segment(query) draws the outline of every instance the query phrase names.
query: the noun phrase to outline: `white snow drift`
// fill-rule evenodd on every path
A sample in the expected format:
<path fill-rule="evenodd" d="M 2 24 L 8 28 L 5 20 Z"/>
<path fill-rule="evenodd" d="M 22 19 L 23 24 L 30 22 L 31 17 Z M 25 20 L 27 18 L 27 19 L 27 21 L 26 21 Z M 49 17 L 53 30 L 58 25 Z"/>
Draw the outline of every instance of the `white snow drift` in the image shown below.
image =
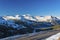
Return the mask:
<path fill-rule="evenodd" d="M 60 32 L 47 38 L 46 40 L 58 40 L 60 37 Z"/>

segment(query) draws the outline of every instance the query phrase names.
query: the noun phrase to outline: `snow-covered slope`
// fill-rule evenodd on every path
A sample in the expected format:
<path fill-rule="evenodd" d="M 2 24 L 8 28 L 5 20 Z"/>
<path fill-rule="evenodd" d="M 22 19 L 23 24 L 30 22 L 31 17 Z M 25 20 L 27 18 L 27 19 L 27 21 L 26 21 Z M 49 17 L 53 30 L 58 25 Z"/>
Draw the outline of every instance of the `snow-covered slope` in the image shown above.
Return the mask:
<path fill-rule="evenodd" d="M 13 17 L 13 16 L 6 16 L 6 18 L 3 17 L 0 17 L 0 25 L 6 25 L 8 27 L 18 28 L 18 29 L 25 28 L 23 25 L 18 25 L 18 24 L 15 24 L 15 22 L 13 20 L 10 20 L 10 19 L 21 19 L 18 17 L 18 15 L 16 15 L 16 17 Z M 9 20 L 8 19 L 9 19 Z"/>
<path fill-rule="evenodd" d="M 60 33 L 58 33 L 56 34 L 51 36 L 45 39 L 48 40 L 58 40 L 59 39 L 60 40 Z"/>

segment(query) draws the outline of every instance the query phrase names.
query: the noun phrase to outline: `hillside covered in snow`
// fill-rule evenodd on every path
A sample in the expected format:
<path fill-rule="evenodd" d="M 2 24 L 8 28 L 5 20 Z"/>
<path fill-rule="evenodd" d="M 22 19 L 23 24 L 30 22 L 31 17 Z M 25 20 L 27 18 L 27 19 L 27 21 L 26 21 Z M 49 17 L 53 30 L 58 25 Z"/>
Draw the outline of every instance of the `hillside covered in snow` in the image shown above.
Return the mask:
<path fill-rule="evenodd" d="M 60 23 L 60 18 L 52 16 L 38 16 L 24 15 L 18 15 L 14 16 L 0 16 L 0 38 L 8 37 L 9 36 L 18 35 L 30 33 L 38 32 L 48 30 L 52 30 L 53 29 L 52 26 L 59 25 Z"/>
<path fill-rule="evenodd" d="M 48 40 L 60 40 L 60 33 L 58 33 L 56 34 L 51 36 L 45 39 Z"/>

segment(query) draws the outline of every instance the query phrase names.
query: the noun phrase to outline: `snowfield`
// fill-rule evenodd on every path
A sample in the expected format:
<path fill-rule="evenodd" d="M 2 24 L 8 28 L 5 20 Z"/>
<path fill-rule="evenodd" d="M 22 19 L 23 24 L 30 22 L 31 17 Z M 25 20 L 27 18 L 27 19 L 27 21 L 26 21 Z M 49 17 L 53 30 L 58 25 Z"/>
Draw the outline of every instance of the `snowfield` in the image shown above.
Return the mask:
<path fill-rule="evenodd" d="M 51 36 L 46 39 L 47 40 L 58 40 L 60 37 L 60 33 L 58 33 L 56 34 Z"/>

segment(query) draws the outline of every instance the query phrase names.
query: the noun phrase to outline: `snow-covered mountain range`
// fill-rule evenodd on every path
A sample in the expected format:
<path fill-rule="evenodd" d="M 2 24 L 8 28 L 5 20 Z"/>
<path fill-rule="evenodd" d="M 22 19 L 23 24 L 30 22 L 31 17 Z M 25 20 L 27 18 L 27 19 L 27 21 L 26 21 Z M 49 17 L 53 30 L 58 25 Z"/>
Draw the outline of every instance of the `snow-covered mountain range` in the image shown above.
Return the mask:
<path fill-rule="evenodd" d="M 0 16 L 0 31 L 1 31 L 1 33 L 4 33 L 5 36 L 8 35 L 9 36 L 9 35 L 15 35 L 15 34 L 26 34 L 26 33 L 33 33 L 33 32 L 36 32 L 37 29 L 39 29 L 40 32 L 40 28 L 48 28 L 54 26 L 54 25 L 60 25 L 60 18 L 59 17 L 54 17 L 54 16 L 32 16 L 27 14 L 27 15 L 16 15 L 16 16 Z M 6 33 L 8 33 L 7 35 Z M 3 34 L 0 34 L 3 35 Z M 6 33 L 5 32 L 6 31 Z M 47 30 L 48 30 L 48 29 Z M 50 30 L 50 29 L 49 29 Z M 6 30 L 7 30 L 7 31 Z M 9 33 L 10 33 L 10 34 Z M 5 35 L 6 34 L 6 35 Z M 8 35 L 9 34 L 9 35 Z"/>
<path fill-rule="evenodd" d="M 28 14 L 26 15 L 22 15 L 10 16 L 6 16 L 0 17 L 0 24 L 6 24 L 7 22 L 8 26 L 11 25 L 15 27 L 20 26 L 14 23 L 15 21 L 14 20 L 22 21 L 23 22 L 27 22 L 26 26 L 27 25 L 36 24 L 38 27 L 38 28 L 41 27 L 39 28 L 44 27 L 45 27 L 53 25 L 57 25 L 60 24 L 60 18 L 59 17 L 49 16 L 32 16 Z M 23 26 L 23 25 L 22 24 L 22 26 Z M 38 25 L 39 25 L 40 26 L 38 26 Z M 24 28 L 25 28 L 25 27 L 24 26 Z"/>
<path fill-rule="evenodd" d="M 28 14 L 26 15 L 22 15 L 10 16 L 4 16 L 3 18 L 6 20 L 14 19 L 19 20 L 28 20 L 40 22 L 52 22 L 52 20 L 60 20 L 60 18 L 59 17 L 49 16 L 32 16 Z"/>
<path fill-rule="evenodd" d="M 4 16 L 3 18 L 6 20 L 11 20 L 9 19 L 15 20 L 13 19 L 24 21 L 29 20 L 39 22 L 54 22 L 52 21 L 57 22 L 58 21 L 59 23 L 60 19 L 59 17 L 49 16 L 33 16 L 26 14 L 28 15 L 22 15 L 10 16 Z"/>

